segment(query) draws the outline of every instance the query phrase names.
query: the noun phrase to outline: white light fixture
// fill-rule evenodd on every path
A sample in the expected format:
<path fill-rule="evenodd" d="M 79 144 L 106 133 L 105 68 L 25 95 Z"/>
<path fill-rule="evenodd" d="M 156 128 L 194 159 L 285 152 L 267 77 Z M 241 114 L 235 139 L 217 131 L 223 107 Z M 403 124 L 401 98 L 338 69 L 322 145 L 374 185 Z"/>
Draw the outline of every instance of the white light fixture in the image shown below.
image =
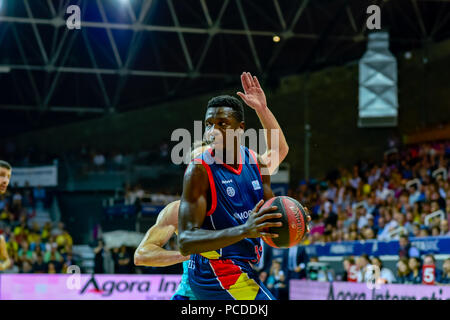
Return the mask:
<path fill-rule="evenodd" d="M 4 66 L 0 66 L 0 73 L 8 73 L 12 70 L 10 69 L 12 68 Z M 2 0 L 0 0 L 1 3 Z"/>

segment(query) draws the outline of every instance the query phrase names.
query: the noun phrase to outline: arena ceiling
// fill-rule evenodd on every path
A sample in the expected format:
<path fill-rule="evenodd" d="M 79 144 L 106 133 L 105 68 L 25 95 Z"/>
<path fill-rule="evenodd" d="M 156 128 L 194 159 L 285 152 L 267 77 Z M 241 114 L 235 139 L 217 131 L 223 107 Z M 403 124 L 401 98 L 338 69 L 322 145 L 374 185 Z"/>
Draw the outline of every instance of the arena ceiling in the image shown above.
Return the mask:
<path fill-rule="evenodd" d="M 0 0 L 0 117 L 3 130 L 10 134 L 57 124 L 150 106 L 165 101 L 239 84 L 239 76 L 242 71 L 249 71 L 264 79 L 266 85 L 274 85 L 281 76 L 315 70 L 328 66 L 345 64 L 359 59 L 366 49 L 368 6 L 375 3 L 381 7 L 382 27 L 390 32 L 392 53 L 399 54 L 408 50 L 423 47 L 450 37 L 450 0 L 176 0 Z M 81 7 L 82 30 L 70 30 L 66 27 L 67 7 L 75 4 Z M 280 36 L 280 42 L 274 42 L 273 36 Z"/>

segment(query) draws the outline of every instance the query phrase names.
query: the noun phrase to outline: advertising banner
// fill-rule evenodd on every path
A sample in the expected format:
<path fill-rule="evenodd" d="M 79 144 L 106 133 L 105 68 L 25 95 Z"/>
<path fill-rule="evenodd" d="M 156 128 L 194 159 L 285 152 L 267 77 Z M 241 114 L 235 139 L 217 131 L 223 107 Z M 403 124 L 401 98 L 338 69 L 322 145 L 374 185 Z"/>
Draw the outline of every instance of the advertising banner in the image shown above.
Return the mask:
<path fill-rule="evenodd" d="M 181 275 L 97 275 L 75 274 L 0 274 L 0 299 L 3 300 L 169 300 L 175 292 L 181 280 Z"/>
<path fill-rule="evenodd" d="M 378 288 L 373 285 L 371 286 L 365 283 L 337 282 L 323 282 L 304 280 L 291 280 L 289 294 L 290 300 L 450 300 L 450 286 L 420 285 L 392 284 L 381 284 Z"/>
<path fill-rule="evenodd" d="M 386 241 L 367 240 L 365 241 L 355 241 L 335 242 L 309 245 L 305 247 L 306 252 L 311 256 L 335 256 L 358 255 L 365 254 L 377 256 L 384 255 L 398 255 L 399 247 L 399 240 Z M 450 237 L 428 237 L 424 238 L 411 238 L 409 239 L 412 245 L 416 247 L 423 254 L 433 253 L 446 254 L 450 254 Z"/>
<path fill-rule="evenodd" d="M 16 183 L 20 187 L 24 187 L 27 181 L 29 184 L 29 186 L 34 187 L 40 186 L 45 187 L 53 187 L 58 185 L 58 165 L 50 165 L 48 166 L 24 167 L 13 167 L 10 185 L 15 187 Z"/>

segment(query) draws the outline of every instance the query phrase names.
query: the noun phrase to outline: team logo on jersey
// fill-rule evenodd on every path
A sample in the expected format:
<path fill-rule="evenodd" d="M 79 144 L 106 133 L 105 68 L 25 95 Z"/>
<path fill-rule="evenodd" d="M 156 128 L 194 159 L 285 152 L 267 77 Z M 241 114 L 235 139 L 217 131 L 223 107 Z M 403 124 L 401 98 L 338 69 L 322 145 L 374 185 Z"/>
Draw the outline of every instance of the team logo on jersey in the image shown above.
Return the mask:
<path fill-rule="evenodd" d="M 233 197 L 235 195 L 235 191 L 233 187 L 228 187 L 226 190 L 229 197 Z"/>
<path fill-rule="evenodd" d="M 258 180 L 254 180 L 253 182 L 252 180 L 252 183 L 254 190 L 260 190 L 261 188 L 261 187 Z"/>

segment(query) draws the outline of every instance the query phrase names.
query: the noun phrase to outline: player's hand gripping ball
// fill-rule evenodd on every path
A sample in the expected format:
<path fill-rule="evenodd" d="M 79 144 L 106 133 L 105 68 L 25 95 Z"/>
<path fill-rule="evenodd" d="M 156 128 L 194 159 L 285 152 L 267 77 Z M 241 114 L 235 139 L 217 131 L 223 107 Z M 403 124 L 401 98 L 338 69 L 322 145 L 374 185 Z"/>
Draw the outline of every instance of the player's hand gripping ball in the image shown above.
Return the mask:
<path fill-rule="evenodd" d="M 309 217 L 307 210 L 296 200 L 290 197 L 284 196 L 279 196 L 270 199 L 263 204 L 261 210 L 268 207 L 275 206 L 278 208 L 275 212 L 282 214 L 281 218 L 271 219 L 270 222 L 282 222 L 282 227 L 271 228 L 267 229 L 269 233 L 276 233 L 280 236 L 274 238 L 262 237 L 263 241 L 270 246 L 276 248 L 288 248 L 299 244 L 309 231 L 308 227 Z"/>

